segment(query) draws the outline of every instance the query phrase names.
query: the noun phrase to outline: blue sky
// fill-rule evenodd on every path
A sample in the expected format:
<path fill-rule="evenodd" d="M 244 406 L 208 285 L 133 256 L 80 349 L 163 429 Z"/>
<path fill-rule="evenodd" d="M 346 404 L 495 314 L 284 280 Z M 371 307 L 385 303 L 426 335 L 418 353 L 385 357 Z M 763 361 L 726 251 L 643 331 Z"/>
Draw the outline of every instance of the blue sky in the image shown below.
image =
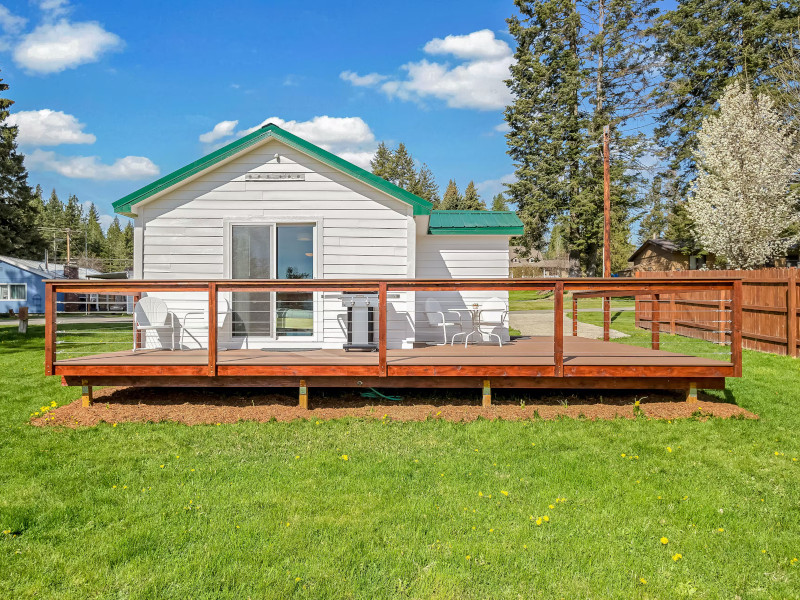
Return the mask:
<path fill-rule="evenodd" d="M 22 0 L 0 4 L 0 75 L 11 87 L 7 95 L 15 101 L 12 118 L 20 127 L 20 139 L 32 185 L 41 184 L 47 193 L 54 186 L 63 200 L 72 193 L 110 215 L 112 201 L 222 145 L 272 117 L 292 131 L 364 166 L 379 141 L 404 142 L 417 159 L 429 164 L 442 191 L 452 176 L 462 189 L 473 178 L 488 201 L 513 171 L 501 130 L 502 109 L 508 99 L 502 80 L 510 60 L 510 43 L 504 20 L 514 7 L 511 2 L 440 1 L 368 2 L 196 2 Z"/>

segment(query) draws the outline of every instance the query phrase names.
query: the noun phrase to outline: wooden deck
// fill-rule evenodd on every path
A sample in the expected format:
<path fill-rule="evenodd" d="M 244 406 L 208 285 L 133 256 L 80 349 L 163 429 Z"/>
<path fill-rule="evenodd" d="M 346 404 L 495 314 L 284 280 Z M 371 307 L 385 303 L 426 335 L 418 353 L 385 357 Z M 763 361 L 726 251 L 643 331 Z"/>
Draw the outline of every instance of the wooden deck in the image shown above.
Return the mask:
<path fill-rule="evenodd" d="M 360 387 L 483 388 L 484 403 L 490 402 L 491 388 L 634 389 L 718 389 L 724 387 L 725 377 L 741 377 L 741 280 L 634 280 L 566 279 L 544 280 L 323 280 L 209 280 L 95 282 L 47 281 L 46 294 L 45 374 L 60 376 L 65 385 L 82 385 L 86 402 L 90 402 L 92 385 L 159 386 L 214 386 L 299 387 L 301 406 L 308 406 L 308 387 Z M 217 327 L 208 329 L 208 348 L 195 350 L 154 350 L 117 352 L 57 360 L 57 293 L 109 293 L 130 295 L 135 300 L 145 295 L 166 292 L 208 292 L 208 322 L 218 322 L 218 298 L 220 293 L 254 291 L 377 293 L 376 335 L 377 353 L 362 353 L 333 349 L 280 352 L 257 349 L 223 351 L 217 347 Z M 496 291 L 552 291 L 554 336 L 522 338 L 505 345 L 433 346 L 399 350 L 388 349 L 389 294 L 397 292 L 452 293 Z M 728 298 L 727 314 L 717 318 L 729 341 L 730 361 L 716 360 L 660 350 L 660 329 L 670 318 L 660 312 L 653 319 L 649 348 L 586 338 L 564 335 L 564 294 L 594 294 L 607 300 L 614 297 L 652 298 L 659 307 L 661 295 L 692 292 L 712 289 Z M 603 328 L 607 332 L 611 322 L 605 310 Z"/>
<path fill-rule="evenodd" d="M 710 380 L 733 375 L 733 365 L 728 362 L 579 337 L 564 337 L 563 377 L 573 381 L 554 385 L 555 369 L 552 337 L 520 338 L 504 345 L 437 346 L 387 351 L 387 374 L 381 385 L 408 385 L 409 381 L 395 381 L 396 378 L 423 377 L 427 385 L 447 387 L 459 377 L 482 378 L 540 378 L 532 387 L 584 387 L 576 378 L 622 379 L 623 383 L 632 379 L 698 379 L 719 387 Z M 215 375 L 219 378 L 248 376 L 276 378 L 272 383 L 290 385 L 299 377 L 311 382 L 324 376 L 326 385 L 334 385 L 333 378 L 379 378 L 379 358 L 377 353 L 349 352 L 339 349 L 280 351 L 248 349 L 218 352 Z M 154 350 L 115 352 L 56 361 L 54 365 L 55 374 L 73 378 L 114 377 L 188 377 L 199 386 L 198 378 L 208 378 L 207 349 L 177 351 Z M 608 381 L 608 387 L 618 387 L 621 383 Z M 638 381 L 636 387 L 646 387 L 647 381 Z"/>

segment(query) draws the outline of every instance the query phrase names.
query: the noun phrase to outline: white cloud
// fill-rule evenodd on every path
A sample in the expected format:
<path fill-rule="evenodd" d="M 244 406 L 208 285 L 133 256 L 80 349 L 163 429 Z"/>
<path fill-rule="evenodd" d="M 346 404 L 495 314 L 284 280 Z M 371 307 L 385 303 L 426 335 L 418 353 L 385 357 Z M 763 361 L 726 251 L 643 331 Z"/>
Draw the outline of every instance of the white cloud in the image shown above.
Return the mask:
<path fill-rule="evenodd" d="M 11 114 L 6 121 L 10 125 L 15 125 L 19 127 L 19 133 L 17 139 L 20 145 L 27 146 L 54 146 L 62 144 L 92 144 L 97 140 L 94 135 L 83 131 L 85 125 L 72 115 L 67 114 L 61 111 L 55 111 L 48 109 L 29 111 L 22 111 Z"/>
<path fill-rule="evenodd" d="M 97 156 L 61 156 L 52 151 L 46 151 L 38 149 L 27 155 L 26 163 L 29 168 L 56 172 L 66 177 L 80 179 L 103 180 L 136 180 L 154 177 L 160 173 L 159 168 L 149 158 L 137 156 L 127 156 L 116 160 L 111 164 L 103 164 Z"/>
<path fill-rule="evenodd" d="M 233 129 L 238 121 L 223 121 L 217 124 L 212 131 L 202 135 L 200 140 L 207 143 L 216 142 L 223 138 L 228 138 L 221 142 L 222 144 L 251 133 L 269 123 L 274 124 L 353 163 L 367 168 L 377 146 L 374 134 L 367 123 L 359 117 L 332 117 L 324 115 L 315 117 L 307 121 L 285 120 L 279 117 L 271 117 L 251 128 L 235 131 Z M 204 138 L 218 130 L 229 130 L 226 135 Z M 234 126 L 230 127 L 231 122 Z"/>
<path fill-rule="evenodd" d="M 478 191 L 483 197 L 485 199 L 489 199 L 488 205 L 492 197 L 507 190 L 505 183 L 511 183 L 517 180 L 513 172 L 502 176 L 496 179 L 490 179 L 475 183 Z"/>
<path fill-rule="evenodd" d="M 45 13 L 46 17 L 51 18 L 55 18 L 67 14 L 70 8 L 67 0 L 39 0 L 38 4 L 40 9 Z"/>
<path fill-rule="evenodd" d="M 339 76 L 341 80 L 348 81 L 358 87 L 371 87 L 389 78 L 388 77 L 374 72 L 361 76 L 352 71 L 342 71 Z"/>
<path fill-rule="evenodd" d="M 238 124 L 238 120 L 231 121 L 222 121 L 216 124 L 211 131 L 204 133 L 199 136 L 199 141 L 206 143 L 211 143 L 228 136 L 232 135 L 235 129 Z"/>
<path fill-rule="evenodd" d="M 511 129 L 508 123 L 504 122 L 495 126 L 493 129 L 496 132 L 503 133 L 507 133 L 511 131 Z"/>
<path fill-rule="evenodd" d="M 104 232 L 107 232 L 109 227 L 113 223 L 115 216 L 106 214 L 100 214 L 98 218 L 100 225 Z"/>
<path fill-rule="evenodd" d="M 423 48 L 426 53 L 435 55 L 444 54 L 451 54 L 457 58 L 468 59 L 503 59 L 511 54 L 510 48 L 506 42 L 496 39 L 493 32 L 489 28 L 464 35 L 449 35 L 442 39 L 436 38 L 428 42 Z"/>
<path fill-rule="evenodd" d="M 340 78 L 349 81 L 354 85 L 375 87 L 391 98 L 420 102 L 428 98 L 435 98 L 443 101 L 451 108 L 469 108 L 483 110 L 494 110 L 505 107 L 511 100 L 511 95 L 503 81 L 509 77 L 509 68 L 513 60 L 512 50 L 506 42 L 497 39 L 491 30 L 482 30 L 465 35 L 452 35 L 431 40 L 422 48 L 426 53 L 434 55 L 448 54 L 464 61 L 456 65 L 423 59 L 417 62 L 409 62 L 400 68 L 408 73 L 405 78 L 392 78 L 374 73 L 362 76 L 352 71 L 346 71 L 340 74 Z"/>
<path fill-rule="evenodd" d="M 21 32 L 27 22 L 27 19 L 13 14 L 4 6 L 0 5 L 0 27 L 5 33 L 14 34 Z"/>
<path fill-rule="evenodd" d="M 118 49 L 124 44 L 117 35 L 107 31 L 98 23 L 92 22 L 71 23 L 63 19 L 55 23 L 46 23 L 38 26 L 31 32 L 23 36 L 19 44 L 14 48 L 13 57 L 16 63 L 31 72 L 43 74 L 55 73 L 87 63 L 97 62 L 104 53 Z"/>

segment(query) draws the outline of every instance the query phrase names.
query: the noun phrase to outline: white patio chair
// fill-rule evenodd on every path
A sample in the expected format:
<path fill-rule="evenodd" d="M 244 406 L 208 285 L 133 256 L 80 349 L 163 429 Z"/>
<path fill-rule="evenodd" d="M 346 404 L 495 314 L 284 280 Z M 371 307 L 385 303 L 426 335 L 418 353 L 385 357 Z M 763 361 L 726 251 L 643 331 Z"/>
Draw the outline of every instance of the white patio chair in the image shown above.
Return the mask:
<path fill-rule="evenodd" d="M 502 339 L 500 335 L 494 331 L 498 328 L 504 328 L 506 325 L 506 319 L 508 314 L 508 310 L 505 302 L 496 296 L 483 303 L 477 316 L 476 327 L 481 333 L 489 334 L 490 339 L 496 337 L 500 346 L 502 347 Z"/>
<path fill-rule="evenodd" d="M 447 345 L 448 341 L 447 336 L 447 327 L 457 327 L 460 331 L 453 334 L 450 340 L 454 340 L 456 336 L 464 334 L 460 320 L 460 315 L 453 311 L 443 310 L 439 302 L 430 298 L 425 300 L 425 312 L 429 325 L 435 327 L 441 327 L 443 332 L 443 343 L 438 345 Z M 450 319 L 455 315 L 455 320 L 449 320 L 448 321 L 448 314 Z"/>
<path fill-rule="evenodd" d="M 170 311 L 163 299 L 152 296 L 148 296 L 139 300 L 134 307 L 134 341 L 133 352 L 137 351 L 138 332 L 143 331 L 146 337 L 148 331 L 170 331 L 170 350 L 174 351 L 175 347 L 175 315 Z"/>

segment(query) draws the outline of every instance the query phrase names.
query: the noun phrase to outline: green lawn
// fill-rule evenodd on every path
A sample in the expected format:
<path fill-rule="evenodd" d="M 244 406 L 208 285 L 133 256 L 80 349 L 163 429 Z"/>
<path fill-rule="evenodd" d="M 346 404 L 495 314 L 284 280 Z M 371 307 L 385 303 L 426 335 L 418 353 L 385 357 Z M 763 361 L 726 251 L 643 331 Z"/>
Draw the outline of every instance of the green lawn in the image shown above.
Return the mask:
<path fill-rule="evenodd" d="M 508 292 L 509 294 L 509 308 L 511 311 L 530 310 L 553 310 L 554 306 L 553 293 L 549 291 L 522 291 L 512 290 Z M 602 309 L 602 298 L 586 298 L 579 300 L 579 310 L 590 309 Z M 634 307 L 634 300 L 626 298 L 614 298 L 612 301 L 612 307 Z M 564 305 L 566 309 L 571 309 L 572 297 L 572 293 L 566 293 L 564 297 Z"/>
<path fill-rule="evenodd" d="M 735 598 L 800 598 L 800 529 L 800 418 L 800 362 L 790 359 L 745 351 L 744 378 L 717 394 L 761 415 L 761 420 L 605 421 L 570 420 L 457 424 L 435 420 L 419 423 L 348 420 L 187 427 L 173 424 L 121 424 L 74 430 L 29 427 L 28 416 L 45 404 L 70 402 L 78 394 L 43 376 L 42 327 L 31 327 L 29 337 L 21 341 L 12 328 L 0 328 L 0 598 Z"/>

